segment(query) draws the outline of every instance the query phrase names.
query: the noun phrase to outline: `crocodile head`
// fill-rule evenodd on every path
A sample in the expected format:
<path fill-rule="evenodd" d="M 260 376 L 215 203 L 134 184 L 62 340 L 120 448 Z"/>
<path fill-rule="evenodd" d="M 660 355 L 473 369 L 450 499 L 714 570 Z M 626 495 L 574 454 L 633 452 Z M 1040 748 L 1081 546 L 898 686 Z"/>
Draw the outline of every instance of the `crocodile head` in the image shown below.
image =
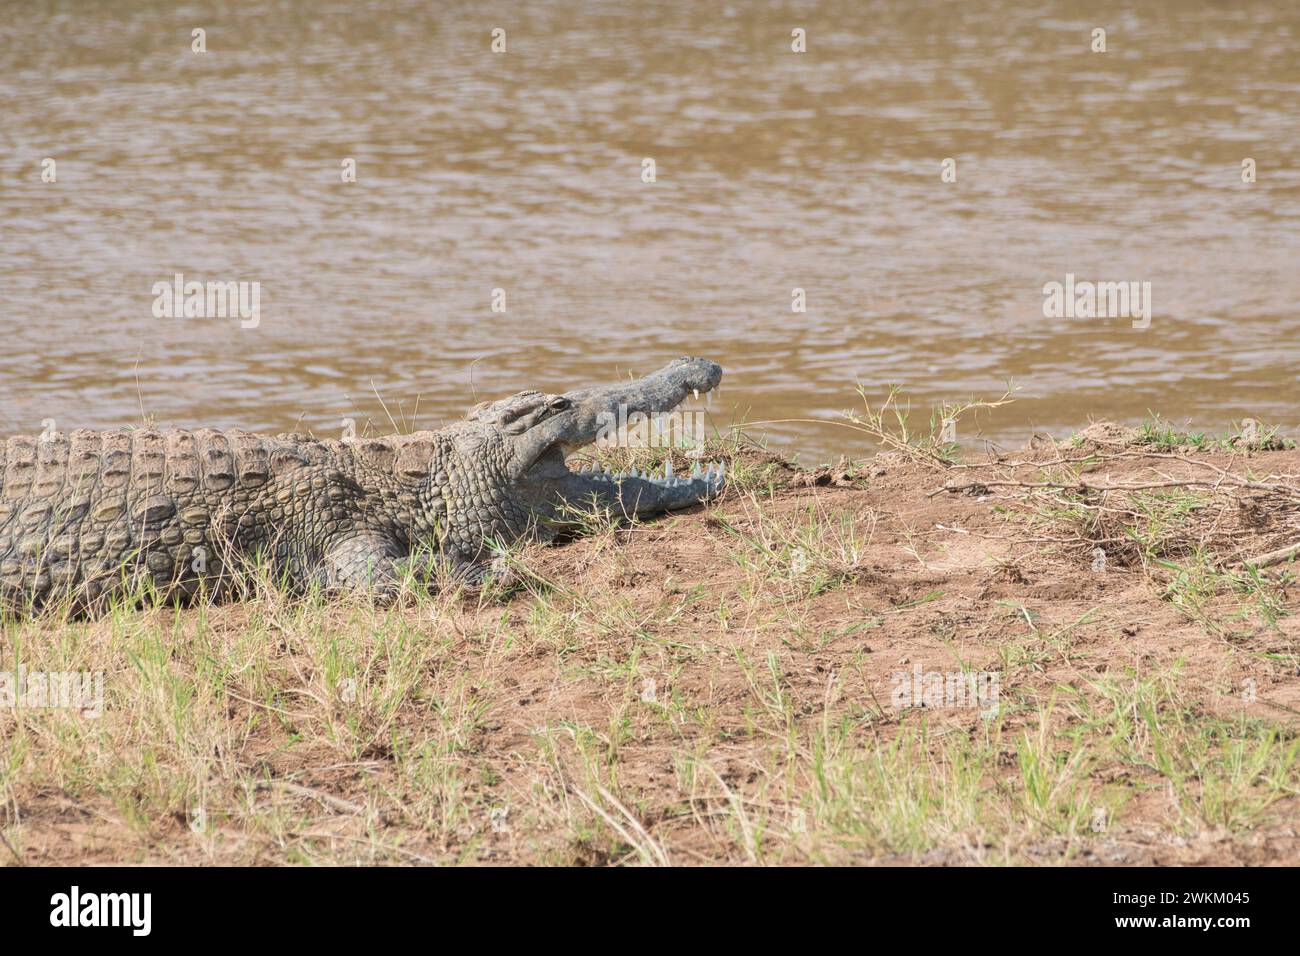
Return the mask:
<path fill-rule="evenodd" d="M 721 465 L 687 475 L 617 475 L 571 468 L 565 462 L 572 453 L 605 437 L 638 413 L 648 417 L 673 410 L 690 396 L 708 393 L 719 385 L 723 371 L 717 363 L 701 358 L 680 358 L 648 376 L 611 385 L 585 388 L 554 396 L 530 390 L 496 402 L 481 404 L 468 414 L 468 419 L 488 426 L 502 436 L 507 452 L 506 474 L 514 493 L 537 519 L 548 523 L 562 516 L 566 505 L 578 507 L 602 506 L 617 514 L 644 515 L 688 507 L 717 494 L 723 480 Z"/>

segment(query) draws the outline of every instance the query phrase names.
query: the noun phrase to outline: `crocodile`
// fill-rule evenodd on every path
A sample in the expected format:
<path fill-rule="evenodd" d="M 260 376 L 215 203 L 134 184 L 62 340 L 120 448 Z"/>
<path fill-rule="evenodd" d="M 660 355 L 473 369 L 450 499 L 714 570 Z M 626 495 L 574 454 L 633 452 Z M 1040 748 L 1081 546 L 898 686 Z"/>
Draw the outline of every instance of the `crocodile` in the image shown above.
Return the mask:
<path fill-rule="evenodd" d="M 220 599 L 238 591 L 242 568 L 261 567 L 290 589 L 392 593 L 408 573 L 450 572 L 452 580 L 478 585 L 502 573 L 502 550 L 523 540 L 551 540 L 576 509 L 603 508 L 616 514 L 646 516 L 688 507 L 717 496 L 725 482 L 722 462 L 686 475 L 612 474 L 594 465 L 587 470 L 573 454 L 596 441 L 615 419 L 666 412 L 719 386 L 722 367 L 704 358 L 680 358 L 646 377 L 554 395 L 532 390 L 475 406 L 463 419 L 445 428 L 371 438 L 324 439 L 300 434 L 266 436 L 239 430 L 138 428 L 11 437 L 0 448 L 0 604 L 36 608 L 55 604 L 81 610 L 103 606 L 113 598 L 151 592 L 182 602 L 201 594 Z"/>

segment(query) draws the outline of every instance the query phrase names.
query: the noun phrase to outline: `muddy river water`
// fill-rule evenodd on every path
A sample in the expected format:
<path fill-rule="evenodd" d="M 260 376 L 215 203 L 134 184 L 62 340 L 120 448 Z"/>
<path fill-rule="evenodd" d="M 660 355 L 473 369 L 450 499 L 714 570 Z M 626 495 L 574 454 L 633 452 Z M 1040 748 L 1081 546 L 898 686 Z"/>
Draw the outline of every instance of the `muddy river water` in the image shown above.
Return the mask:
<path fill-rule="evenodd" d="M 856 403 L 856 382 L 878 397 L 896 382 L 919 404 L 998 394 L 1007 378 L 1022 385 L 1019 400 L 985 421 L 986 437 L 1014 443 L 1034 429 L 1062 433 L 1100 416 L 1132 421 L 1152 410 L 1215 429 L 1247 416 L 1297 427 L 1300 406 L 1300 3 L 1151 0 L 1131 7 L 1046 0 L 929 2 L 393 2 L 51 2 L 7 5 L 0 45 L 0 420 L 4 433 L 137 422 L 337 431 L 343 418 L 432 427 L 460 415 L 474 399 L 532 387 L 555 390 L 649 370 L 682 353 L 716 358 L 728 372 L 713 420 L 828 419 Z M 155 289 L 181 281 L 257 284 L 256 314 L 168 314 Z M 814 458 L 859 450 L 852 434 L 828 425 L 771 425 L 774 442 Z M 1124 282 L 1132 315 L 1117 313 L 1117 297 L 1052 315 L 1045 285 Z"/>

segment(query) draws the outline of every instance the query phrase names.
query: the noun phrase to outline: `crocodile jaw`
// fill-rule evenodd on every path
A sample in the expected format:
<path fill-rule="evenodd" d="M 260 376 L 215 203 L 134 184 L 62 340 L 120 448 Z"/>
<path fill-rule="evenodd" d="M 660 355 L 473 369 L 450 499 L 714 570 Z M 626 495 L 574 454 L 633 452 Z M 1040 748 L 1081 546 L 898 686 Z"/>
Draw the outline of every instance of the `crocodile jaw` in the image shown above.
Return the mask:
<path fill-rule="evenodd" d="M 559 480 L 559 495 L 566 502 L 576 507 L 595 504 L 626 516 L 655 514 L 693 506 L 716 497 L 721 492 L 725 478 L 724 466 L 720 463 L 701 467 L 698 463 L 690 476 L 677 477 L 668 472 L 662 475 L 642 475 L 635 472 L 612 474 L 606 471 L 572 472 Z"/>
<path fill-rule="evenodd" d="M 706 394 L 719 385 L 723 371 L 717 363 L 701 358 L 680 358 L 646 377 L 612 385 L 574 390 L 562 396 L 569 406 L 519 437 L 523 447 L 516 446 L 516 460 L 533 462 L 517 478 L 521 488 L 529 498 L 547 500 L 553 512 L 565 504 L 580 507 L 594 503 L 626 515 L 646 515 L 688 507 L 718 495 L 724 480 L 723 465 L 697 466 L 690 476 L 674 476 L 671 471 L 655 476 L 626 473 L 615 475 L 605 472 L 570 470 L 565 463 L 566 456 L 594 442 L 611 421 L 618 421 L 638 412 L 648 416 L 676 409 L 688 396 Z"/>

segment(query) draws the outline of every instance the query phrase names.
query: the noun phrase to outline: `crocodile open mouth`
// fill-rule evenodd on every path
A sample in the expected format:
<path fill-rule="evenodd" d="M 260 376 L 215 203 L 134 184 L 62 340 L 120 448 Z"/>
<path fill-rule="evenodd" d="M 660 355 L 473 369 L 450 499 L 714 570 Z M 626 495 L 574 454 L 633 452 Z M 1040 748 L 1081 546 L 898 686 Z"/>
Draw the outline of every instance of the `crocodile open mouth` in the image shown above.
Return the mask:
<path fill-rule="evenodd" d="M 718 364 L 702 358 L 680 358 L 645 378 L 572 391 L 562 396 L 567 406 L 537 431 L 544 432 L 551 427 L 544 471 L 551 480 L 559 482 L 561 496 L 568 501 L 596 499 L 629 513 L 647 513 L 686 507 L 716 496 L 725 482 L 725 466 L 721 463 L 694 463 L 689 473 L 676 474 L 671 459 L 664 463 L 662 472 L 636 469 L 614 472 L 580 458 L 565 461 L 610 433 L 611 427 L 636 415 L 647 421 L 676 412 L 689 398 L 707 397 L 719 387 L 722 371 Z M 641 448 L 644 442 L 613 441 L 614 447 Z"/>
<path fill-rule="evenodd" d="M 653 474 L 647 469 L 644 473 L 635 467 L 630 471 L 613 473 L 607 468 L 593 463 L 589 469 L 585 468 L 580 464 L 576 469 L 570 469 L 571 473 L 588 477 L 591 480 L 617 483 L 631 480 L 646 481 L 664 488 L 675 488 L 685 485 L 699 484 L 703 490 L 715 490 L 721 486 L 725 478 L 725 464 L 721 462 L 708 464 L 702 467 L 699 461 L 695 463 L 690 474 L 681 476 L 675 475 L 671 460 L 665 460 L 663 475 Z"/>
<path fill-rule="evenodd" d="M 580 454 L 565 462 L 571 472 L 596 481 L 619 483 L 631 481 L 645 481 L 666 489 L 690 486 L 702 495 L 710 495 L 720 488 L 725 478 L 725 463 L 693 461 L 689 472 L 680 474 L 675 470 L 671 454 L 664 458 L 662 469 L 633 467 L 625 471 L 616 471 Z M 674 429 L 664 423 L 679 424 L 684 420 L 678 414 L 680 404 L 671 409 L 659 411 L 652 417 L 634 417 L 632 429 L 628 429 L 625 415 L 607 442 L 596 441 L 597 447 L 633 449 L 644 448 L 668 449 L 681 448 L 690 457 L 699 456 L 703 450 L 703 430 L 698 428 L 696 436 L 689 436 L 690 428 Z M 706 406 L 713 391 L 705 391 L 704 395 Z M 703 421 L 703 412 L 691 411 L 688 415 L 698 415 Z M 702 393 L 692 389 L 697 402 Z M 692 443 L 678 445 L 674 438 Z"/>

